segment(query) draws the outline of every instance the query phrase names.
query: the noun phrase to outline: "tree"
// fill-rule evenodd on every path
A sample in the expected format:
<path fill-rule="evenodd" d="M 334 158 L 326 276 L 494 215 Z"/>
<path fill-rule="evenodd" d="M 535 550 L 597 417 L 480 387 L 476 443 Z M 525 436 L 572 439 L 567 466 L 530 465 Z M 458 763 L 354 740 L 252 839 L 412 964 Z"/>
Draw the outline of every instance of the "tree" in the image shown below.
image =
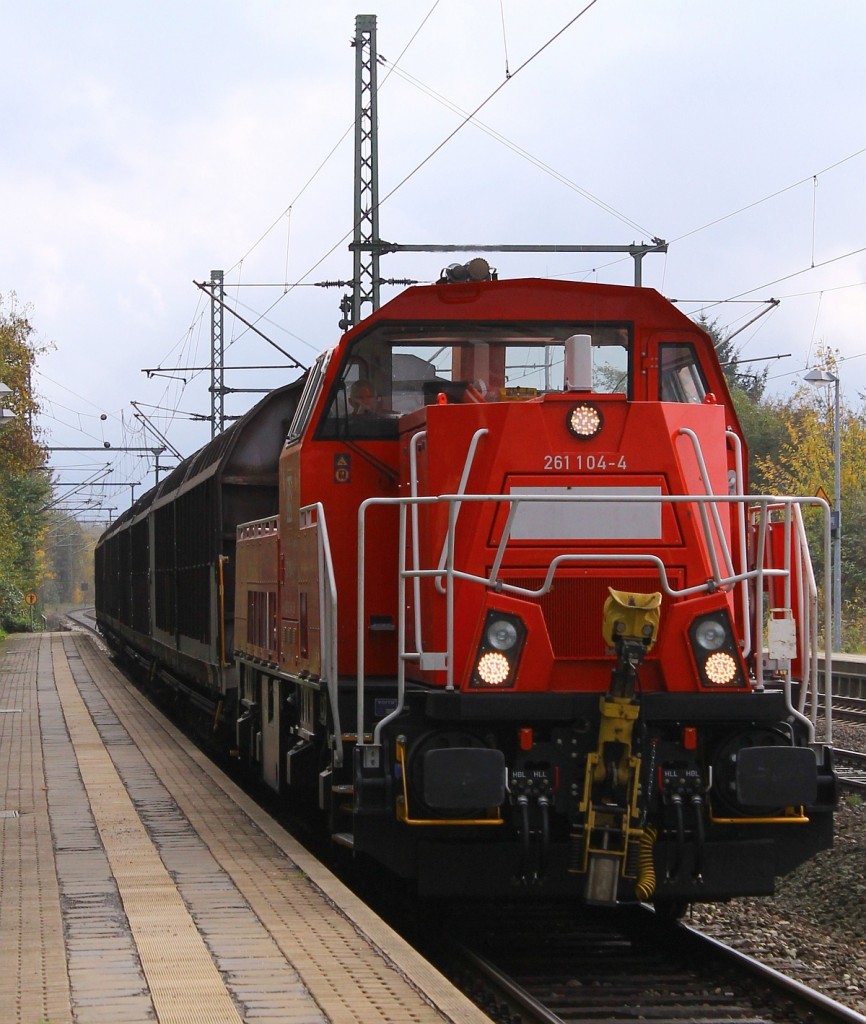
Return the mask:
<path fill-rule="evenodd" d="M 775 450 L 760 456 L 758 462 L 769 492 L 815 495 L 821 490 L 828 496 L 834 495 L 834 396 L 831 389 L 817 389 L 803 382 L 796 390 L 790 402 L 777 406 L 787 434 Z M 859 555 L 866 543 L 866 415 L 840 402 L 840 446 L 842 526 L 842 593 L 843 647 L 860 646 L 866 637 L 863 621 L 866 610 L 866 570 Z M 819 578 L 824 578 L 823 547 L 821 542 L 822 516 L 815 512 L 806 517 L 807 531 Z M 838 373 L 836 354 L 823 345 L 817 352 L 817 366 Z"/>
<path fill-rule="evenodd" d="M 2 403 L 16 417 L 0 426 L 0 624 L 16 625 L 24 622 L 22 593 L 39 587 L 44 574 L 44 560 L 41 541 L 45 526 L 42 510 L 50 494 L 50 484 L 46 472 L 46 453 L 32 430 L 32 417 L 39 409 L 32 390 L 32 370 L 38 355 L 46 349 L 36 344 L 27 310 L 18 310 L 13 294 L 5 304 L 0 297 L 0 379 L 12 392 Z"/>
<path fill-rule="evenodd" d="M 748 474 L 749 490 L 753 493 L 762 493 L 774 490 L 770 485 L 763 470 L 766 461 L 788 438 L 785 403 L 767 399 L 765 395 L 768 373 L 767 369 L 757 374 L 740 372 L 739 350 L 733 344 L 731 339 L 718 325 L 717 320 L 710 321 L 703 313 L 698 319 L 698 325 L 707 332 L 712 340 L 727 380 L 737 415 L 745 435 L 749 456 Z"/>
<path fill-rule="evenodd" d="M 768 372 L 767 368 L 757 373 L 745 372 L 741 369 L 740 350 L 734 346 L 732 339 L 718 324 L 718 320 L 710 320 L 703 312 L 697 319 L 698 326 L 706 332 L 712 340 L 730 388 L 734 392 L 739 392 L 745 395 L 753 402 L 758 402 L 763 398 L 766 387 Z"/>
<path fill-rule="evenodd" d="M 82 525 L 74 517 L 57 510 L 50 512 L 49 524 L 45 539 L 46 560 L 49 571 L 42 591 L 45 604 L 66 607 L 92 601 L 94 551 L 102 527 Z"/>
<path fill-rule="evenodd" d="M 745 392 L 735 387 L 731 391 L 734 405 L 746 439 L 749 456 L 748 479 L 750 493 L 774 493 L 777 489 L 768 476 L 766 470 L 767 465 L 772 463 L 773 457 L 789 439 L 787 420 L 787 405 L 782 401 L 770 399 L 754 400 Z"/>

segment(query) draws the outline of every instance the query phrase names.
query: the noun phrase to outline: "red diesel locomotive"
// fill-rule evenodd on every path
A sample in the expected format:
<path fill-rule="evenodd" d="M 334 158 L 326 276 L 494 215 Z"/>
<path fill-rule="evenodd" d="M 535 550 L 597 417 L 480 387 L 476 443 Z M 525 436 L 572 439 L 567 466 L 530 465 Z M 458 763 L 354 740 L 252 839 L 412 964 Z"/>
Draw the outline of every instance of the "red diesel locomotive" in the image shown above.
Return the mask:
<path fill-rule="evenodd" d="M 287 434 L 269 438 L 270 490 L 261 517 L 238 525 L 234 550 L 221 512 L 196 594 L 182 591 L 182 554 L 154 532 L 178 499 L 156 493 L 107 531 L 98 551 L 98 618 L 105 634 L 197 700 L 234 716 L 236 754 L 276 792 L 305 794 L 335 840 L 415 883 L 427 895 L 524 893 L 575 897 L 600 905 L 647 900 L 670 909 L 694 901 L 773 892 L 775 878 L 831 844 L 836 785 L 826 735 L 817 735 L 817 593 L 803 529 L 803 498 L 748 495 L 743 437 L 711 338 L 651 289 L 540 280 L 470 280 L 408 289 L 343 336 L 283 398 L 293 414 Z M 144 606 L 124 612 L 124 533 L 137 528 L 151 555 L 138 551 Z M 193 600 L 210 610 L 195 642 L 167 619 L 165 609 Z M 220 610 L 217 594 L 230 563 L 235 607 Z M 235 436 L 251 430 L 259 450 L 263 428 L 239 422 Z M 198 484 L 188 470 L 178 500 Z M 197 679 L 178 662 L 191 655 Z"/>

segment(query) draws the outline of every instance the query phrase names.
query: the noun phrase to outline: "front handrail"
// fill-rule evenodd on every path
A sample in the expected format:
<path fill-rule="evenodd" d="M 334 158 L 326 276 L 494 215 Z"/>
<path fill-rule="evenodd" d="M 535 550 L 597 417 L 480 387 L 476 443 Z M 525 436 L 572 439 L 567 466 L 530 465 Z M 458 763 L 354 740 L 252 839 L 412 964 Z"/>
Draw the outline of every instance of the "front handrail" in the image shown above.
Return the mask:
<path fill-rule="evenodd" d="M 694 431 L 688 428 L 681 427 L 679 433 L 691 441 L 703 485 L 705 489 L 705 494 L 709 495 L 713 493 L 709 473 L 698 436 Z M 724 557 L 726 570 L 730 573 L 734 572 L 733 562 L 723 526 L 717 505 L 712 505 L 709 510 L 715 527 L 715 536 Z M 714 567 L 714 571 L 717 575 L 719 571 L 716 546 L 712 541 L 712 534 L 707 517 L 707 510 L 705 504 L 700 507 L 705 536 L 708 540 L 708 552 Z"/>
<path fill-rule="evenodd" d="M 324 506 L 319 502 L 299 508 L 301 529 L 316 529 L 319 590 L 319 610 L 321 621 L 320 636 L 327 641 L 320 645 L 321 675 L 327 686 L 331 708 L 334 731 L 333 754 L 334 765 L 339 768 L 343 763 L 342 731 L 340 718 L 338 692 L 338 602 L 336 580 Z"/>
<path fill-rule="evenodd" d="M 742 440 L 736 432 L 728 428 L 726 432 L 726 438 L 733 450 L 734 460 L 735 494 L 742 496 L 744 492 L 744 473 Z M 742 641 L 742 655 L 747 658 L 752 652 L 750 596 L 747 581 L 742 581 L 740 594 L 742 607 L 743 634 Z M 739 548 L 744 558 L 747 549 L 746 506 L 738 506 L 736 512 L 736 520 Z"/>
<path fill-rule="evenodd" d="M 796 525 L 800 578 L 807 577 L 810 594 L 803 594 L 809 632 L 803 640 L 804 689 L 811 691 L 817 708 L 817 668 L 812 655 L 817 646 L 817 595 L 806 549 L 801 510 L 802 506 L 827 506 L 823 499 L 812 497 L 783 497 L 776 495 L 617 495 L 617 502 L 629 504 L 696 504 L 713 507 L 735 504 L 748 508 L 750 516 L 757 517 L 758 535 L 756 567 L 737 570 L 729 561 L 724 574 L 716 561 L 711 576 L 705 583 L 682 588 L 672 585 L 662 559 L 650 553 L 611 554 L 604 552 L 562 553 L 551 559 L 540 587 L 528 588 L 503 582 L 498 576 L 509 542 L 516 507 L 523 503 L 551 502 L 608 503 L 611 497 L 602 490 L 595 494 L 451 494 L 389 498 L 375 497 L 365 500 L 358 509 L 357 736 L 364 737 L 365 643 L 364 621 L 366 534 L 366 515 L 372 507 L 393 506 L 399 508 L 398 687 L 396 708 L 376 726 L 372 742 L 378 745 L 384 726 L 403 711 L 405 696 L 405 663 L 432 657 L 416 643 L 417 650 L 406 649 L 406 583 L 432 577 L 446 598 L 446 647 L 440 667 L 446 669 L 446 689 L 454 690 L 454 587 L 457 580 L 520 596 L 536 598 L 548 593 L 558 570 L 567 564 L 647 564 L 656 567 L 662 591 L 674 598 L 729 589 L 754 581 L 759 594 L 764 593 L 767 578 L 782 577 L 790 581 L 794 568 L 790 561 L 790 546 L 785 549 L 786 564 L 779 568 L 765 566 L 766 527 L 771 514 L 783 508 Z M 489 577 L 463 571 L 454 565 L 457 512 L 467 503 L 490 503 L 510 506 L 507 519 Z M 407 567 L 407 521 L 410 508 L 416 531 L 418 506 L 446 503 L 449 507 L 448 525 L 443 547 L 444 558 L 436 568 L 422 569 L 413 554 L 413 567 Z M 786 705 L 790 713 L 806 722 L 814 739 L 814 723 L 792 704 L 790 678 L 784 679 Z M 827 652 L 825 735 L 831 735 L 831 663 Z M 755 607 L 754 636 L 763 637 L 762 600 Z M 825 588 L 825 623 L 832 621 L 829 588 Z M 763 665 L 756 657 L 756 688 L 763 686 Z M 829 544 L 829 515 L 825 513 L 824 532 L 825 557 Z"/>
<path fill-rule="evenodd" d="M 464 494 L 468 485 L 468 480 L 476 454 L 478 445 L 482 437 L 487 436 L 490 431 L 486 428 L 479 428 L 474 433 L 471 439 L 458 487 L 458 494 Z M 453 509 L 453 522 L 449 521 L 449 536 L 453 533 L 456 523 L 460 508 L 459 502 Z M 447 556 L 447 537 L 440 557 L 439 566 L 440 570 L 444 568 Z M 437 581 L 437 590 L 439 586 Z"/>

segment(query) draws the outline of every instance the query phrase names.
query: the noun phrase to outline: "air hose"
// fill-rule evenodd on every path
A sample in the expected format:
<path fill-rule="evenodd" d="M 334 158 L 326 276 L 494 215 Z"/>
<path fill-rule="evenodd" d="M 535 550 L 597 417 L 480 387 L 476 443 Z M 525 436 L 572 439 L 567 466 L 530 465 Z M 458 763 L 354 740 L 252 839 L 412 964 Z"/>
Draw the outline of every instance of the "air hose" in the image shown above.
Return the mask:
<path fill-rule="evenodd" d="M 526 882 L 527 878 L 530 856 L 530 836 L 529 803 L 528 797 L 524 794 L 520 794 L 517 799 L 517 803 L 520 809 L 521 815 L 521 823 L 520 832 L 522 852 L 520 868 L 518 874 L 518 879 L 522 882 Z"/>
<path fill-rule="evenodd" d="M 703 882 L 702 872 L 704 852 L 705 850 L 705 828 L 702 814 L 703 804 L 703 800 L 700 794 L 694 794 L 692 798 L 692 803 L 695 809 L 696 819 L 696 850 L 694 868 L 694 879 L 699 883 Z"/>
<path fill-rule="evenodd" d="M 639 845 L 637 876 L 637 882 L 635 888 L 635 893 L 638 899 L 644 902 L 648 901 L 654 893 L 656 884 L 653 855 L 653 850 L 657 835 L 656 829 L 650 826 L 643 829 Z"/>
<path fill-rule="evenodd" d="M 546 871 L 548 857 L 550 845 L 550 831 L 549 810 L 550 802 L 548 796 L 541 794 L 537 800 L 541 815 L 541 846 L 539 856 L 539 864 L 537 874 L 538 880 L 543 879 Z"/>

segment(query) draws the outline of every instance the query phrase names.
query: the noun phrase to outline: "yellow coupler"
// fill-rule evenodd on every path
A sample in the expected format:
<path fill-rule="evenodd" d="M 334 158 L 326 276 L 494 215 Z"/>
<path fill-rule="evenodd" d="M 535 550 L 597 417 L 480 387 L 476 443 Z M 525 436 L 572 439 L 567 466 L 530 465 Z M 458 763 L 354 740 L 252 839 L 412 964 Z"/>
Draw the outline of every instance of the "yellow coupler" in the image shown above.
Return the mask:
<path fill-rule="evenodd" d="M 589 755 L 580 810 L 584 816 L 584 828 L 572 836 L 582 847 L 570 870 L 587 875 L 585 896 L 588 902 L 611 905 L 616 903 L 619 877 L 635 877 L 630 864 L 639 865 L 647 859 L 639 856 L 639 848 L 644 838 L 644 831 L 639 826 L 638 787 L 641 759 L 632 755 L 632 736 L 634 723 L 639 713 L 639 703 L 631 698 L 606 695 L 600 701 L 601 718 L 597 751 Z M 641 870 L 642 891 L 654 886 L 645 870 Z"/>

